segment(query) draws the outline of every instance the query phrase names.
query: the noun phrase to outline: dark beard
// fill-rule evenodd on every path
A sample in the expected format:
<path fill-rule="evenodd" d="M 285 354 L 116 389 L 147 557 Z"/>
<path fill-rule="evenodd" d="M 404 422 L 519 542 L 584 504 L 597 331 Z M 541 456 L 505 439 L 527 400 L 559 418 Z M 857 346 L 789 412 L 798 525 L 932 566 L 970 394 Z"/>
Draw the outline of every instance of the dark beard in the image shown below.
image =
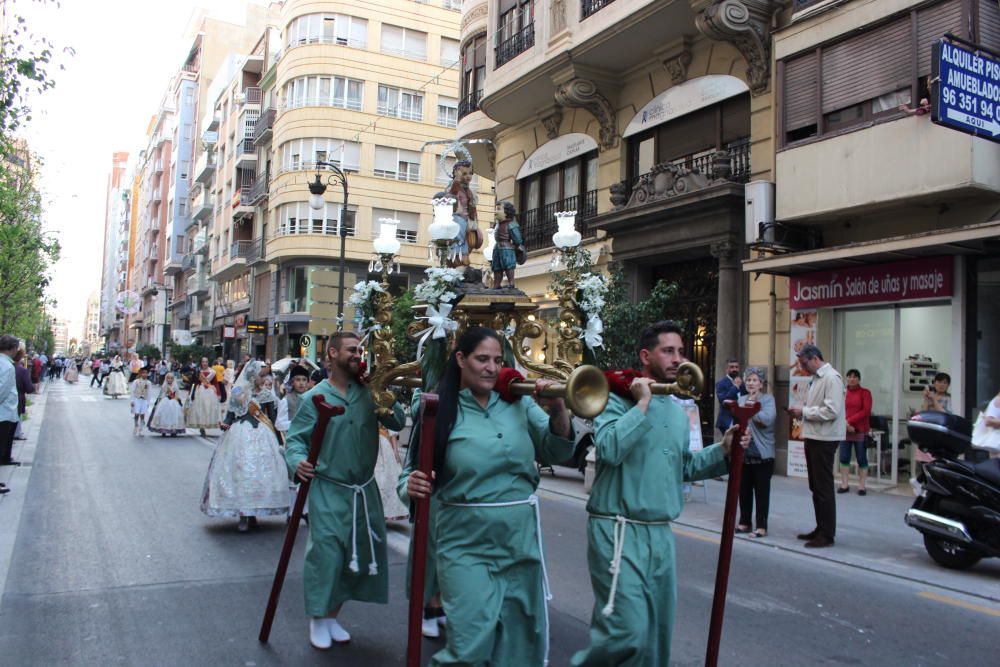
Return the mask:
<path fill-rule="evenodd" d="M 739 371 L 735 371 L 728 373 L 728 375 L 731 379 L 735 379 L 740 376 L 739 375 Z"/>

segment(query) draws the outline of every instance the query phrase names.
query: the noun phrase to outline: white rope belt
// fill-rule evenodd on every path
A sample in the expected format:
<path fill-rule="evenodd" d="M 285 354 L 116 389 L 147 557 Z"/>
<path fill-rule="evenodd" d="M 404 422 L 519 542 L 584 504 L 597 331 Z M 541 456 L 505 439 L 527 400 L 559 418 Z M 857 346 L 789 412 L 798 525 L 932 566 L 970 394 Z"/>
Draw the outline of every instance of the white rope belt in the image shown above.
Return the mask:
<path fill-rule="evenodd" d="M 550 589 L 544 552 L 541 517 L 538 497 L 533 494 L 524 500 L 490 503 L 454 503 L 442 502 L 443 506 L 477 508 L 492 508 L 525 505 L 532 505 L 535 514 L 537 543 L 539 549 L 542 574 L 542 581 L 545 604 L 543 608 L 543 615 L 545 627 L 544 632 L 544 664 L 548 666 L 549 650 L 549 623 L 548 602 L 553 599 Z"/>
<path fill-rule="evenodd" d="M 614 614 L 614 605 L 618 584 L 622 558 L 624 549 L 626 528 L 628 524 L 652 526 L 661 525 L 668 525 L 670 521 L 644 521 L 629 519 L 619 515 L 613 516 L 593 514 L 589 514 L 590 518 L 614 521 L 613 536 L 613 554 L 609 569 L 612 576 L 612 581 L 607 604 L 603 607 L 602 613 L 606 618 Z"/>
<path fill-rule="evenodd" d="M 359 573 L 357 545 L 357 527 L 358 495 L 362 500 L 363 508 L 370 549 L 369 575 L 378 575 L 378 569 L 374 543 L 377 538 L 371 527 L 367 498 L 363 490 L 375 480 L 374 476 L 362 485 L 352 485 L 339 482 L 328 477 L 316 475 L 320 479 L 353 491 L 352 528 L 352 555 L 349 568 L 352 572 Z"/>

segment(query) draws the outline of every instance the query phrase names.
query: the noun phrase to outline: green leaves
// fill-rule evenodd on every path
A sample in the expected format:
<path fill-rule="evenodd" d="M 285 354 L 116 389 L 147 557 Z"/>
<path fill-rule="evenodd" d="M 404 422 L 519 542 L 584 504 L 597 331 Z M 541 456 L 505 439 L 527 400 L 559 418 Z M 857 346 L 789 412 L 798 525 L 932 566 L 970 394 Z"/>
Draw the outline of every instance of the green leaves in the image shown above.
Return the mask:
<path fill-rule="evenodd" d="M 635 348 L 638 336 L 643 329 L 650 324 L 670 317 L 672 303 L 677 294 L 677 284 L 658 281 L 647 298 L 633 303 L 631 297 L 631 287 L 623 271 L 613 269 L 602 317 L 604 328 L 604 344 L 599 358 L 600 366 L 606 369 L 638 367 L 638 355 Z"/>

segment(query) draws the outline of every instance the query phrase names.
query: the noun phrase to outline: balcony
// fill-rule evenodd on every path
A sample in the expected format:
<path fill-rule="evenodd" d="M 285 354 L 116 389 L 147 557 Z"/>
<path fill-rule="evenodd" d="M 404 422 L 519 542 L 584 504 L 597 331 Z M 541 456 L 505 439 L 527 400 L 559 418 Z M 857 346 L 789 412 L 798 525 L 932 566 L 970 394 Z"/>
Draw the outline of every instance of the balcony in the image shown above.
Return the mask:
<path fill-rule="evenodd" d="M 263 236 L 254 240 L 246 257 L 248 265 L 253 265 L 266 262 L 266 240 Z"/>
<path fill-rule="evenodd" d="M 725 151 L 726 157 L 721 156 L 717 151 L 711 150 L 692 157 L 672 161 L 654 167 L 654 171 L 640 175 L 633 183 L 629 184 L 627 195 L 630 199 L 637 186 L 644 181 L 652 181 L 655 177 L 655 173 L 662 171 L 665 164 L 672 165 L 702 175 L 712 181 L 721 180 L 743 184 L 750 181 L 750 137 L 742 137 L 729 145 Z"/>
<path fill-rule="evenodd" d="M 196 270 L 197 267 L 196 258 L 194 255 L 185 255 L 182 261 L 182 271 L 185 273 Z"/>
<path fill-rule="evenodd" d="M 224 256 L 216 264 L 211 277 L 215 282 L 221 282 L 230 279 L 243 272 L 246 268 L 246 259 L 253 244 L 253 240 L 236 240 L 231 245 L 229 249 L 228 257 Z"/>
<path fill-rule="evenodd" d="M 997 197 L 1000 191 L 1000 145 L 932 124 L 926 116 L 908 116 L 831 137 L 816 139 L 777 151 L 775 167 L 777 219 L 784 221 L 823 222 L 856 212 L 868 214 L 874 211 L 911 210 L 913 206 L 938 206 L 968 197 Z M 847 164 L 851 168 L 831 168 Z"/>
<path fill-rule="evenodd" d="M 477 90 L 469 93 L 459 101 L 458 110 L 458 118 L 459 120 L 471 113 L 479 110 L 483 94 L 483 90 Z"/>
<path fill-rule="evenodd" d="M 216 152 L 214 151 L 203 151 L 196 163 L 194 172 L 196 182 L 207 185 L 211 181 L 217 167 L 217 161 Z"/>
<path fill-rule="evenodd" d="M 581 5 L 581 19 L 586 19 L 604 7 L 614 2 L 614 0 L 582 0 Z"/>
<path fill-rule="evenodd" d="M 232 202 L 233 216 L 233 220 L 242 220 L 252 218 L 254 211 L 254 207 L 251 203 L 253 185 L 246 185 L 235 191 Z"/>
<path fill-rule="evenodd" d="M 190 253 L 198 255 L 208 255 L 208 235 L 206 230 L 203 230 L 196 234 L 191 244 Z"/>
<path fill-rule="evenodd" d="M 187 291 L 190 296 L 199 296 L 208 294 L 211 284 L 207 277 L 202 272 L 195 275 L 189 276 L 187 280 Z"/>
<path fill-rule="evenodd" d="M 254 243 L 254 240 L 237 240 L 232 243 L 229 255 L 230 259 L 245 259 L 247 258 Z"/>
<path fill-rule="evenodd" d="M 260 105 L 262 101 L 262 90 L 258 87 L 246 87 L 242 93 L 242 105 Z"/>
<path fill-rule="evenodd" d="M 254 125 L 254 134 L 253 138 L 255 147 L 271 139 L 273 126 L 276 115 L 276 109 L 272 108 L 265 109 Z"/>
<path fill-rule="evenodd" d="M 499 68 L 520 54 L 534 46 L 535 40 L 535 32 L 534 23 L 530 23 L 512 36 L 504 41 L 499 43 L 495 50 L 495 67 Z"/>
<path fill-rule="evenodd" d="M 207 219 L 212 215 L 215 204 L 215 199 L 211 192 L 207 190 L 203 190 L 201 194 L 192 202 L 192 222 L 198 222 Z"/>
<path fill-rule="evenodd" d="M 189 319 L 189 329 L 195 333 L 202 333 L 212 330 L 213 321 L 209 310 L 203 308 L 192 310 Z"/>
<path fill-rule="evenodd" d="M 249 198 L 245 201 L 251 205 L 257 205 L 266 200 L 267 200 L 269 192 L 269 177 L 267 173 L 257 176 L 253 186 L 250 191 Z"/>
<path fill-rule="evenodd" d="M 559 211 L 577 211 L 576 221 L 576 230 L 580 232 L 584 239 L 595 237 L 596 232 L 587 225 L 587 220 L 595 216 L 597 212 L 597 191 L 595 190 L 527 211 L 522 216 L 522 230 L 525 246 L 528 251 L 539 250 L 552 247 L 552 236 L 558 228 L 554 214 Z"/>
<path fill-rule="evenodd" d="M 159 159 L 154 162 L 154 166 L 153 171 L 157 174 L 162 174 L 164 170 L 164 163 L 162 159 Z"/>
<path fill-rule="evenodd" d="M 235 148 L 235 167 L 243 169 L 252 169 L 256 166 L 257 156 L 254 146 L 254 138 L 246 138 L 237 142 Z"/>

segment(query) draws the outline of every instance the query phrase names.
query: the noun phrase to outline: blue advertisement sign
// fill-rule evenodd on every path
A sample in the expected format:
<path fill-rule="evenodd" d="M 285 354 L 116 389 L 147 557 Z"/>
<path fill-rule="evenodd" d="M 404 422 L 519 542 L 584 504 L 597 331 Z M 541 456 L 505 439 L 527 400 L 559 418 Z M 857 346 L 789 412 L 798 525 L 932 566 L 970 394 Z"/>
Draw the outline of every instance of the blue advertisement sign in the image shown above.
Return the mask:
<path fill-rule="evenodd" d="M 933 45 L 932 88 L 935 92 L 932 102 L 932 122 L 954 129 L 1000 142 L 1000 59 L 973 47 L 959 44 L 943 39 Z"/>

